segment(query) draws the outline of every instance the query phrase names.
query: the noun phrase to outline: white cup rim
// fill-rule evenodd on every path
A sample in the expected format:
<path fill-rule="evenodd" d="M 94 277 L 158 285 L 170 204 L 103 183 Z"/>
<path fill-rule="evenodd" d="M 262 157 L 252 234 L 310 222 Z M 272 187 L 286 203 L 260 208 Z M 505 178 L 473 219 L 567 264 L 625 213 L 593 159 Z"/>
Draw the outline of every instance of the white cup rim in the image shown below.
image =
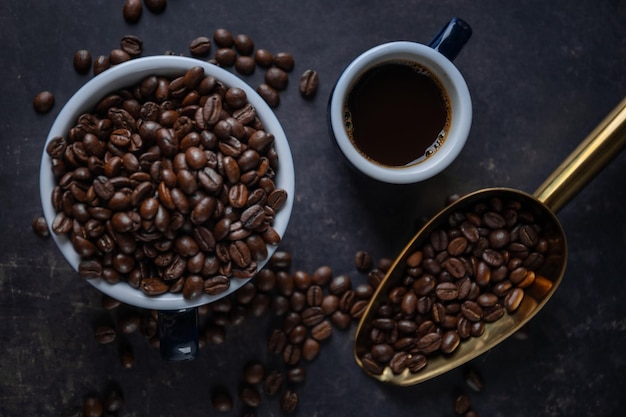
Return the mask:
<path fill-rule="evenodd" d="M 353 166 L 363 173 L 382 182 L 400 184 L 414 183 L 425 180 L 441 172 L 453 162 L 463 149 L 470 131 L 472 118 L 472 105 L 470 93 L 464 78 L 456 66 L 447 58 L 439 52 L 428 46 L 411 41 L 395 41 L 376 46 L 364 52 L 351 62 L 341 74 L 334 88 L 329 104 L 329 118 L 334 140 L 343 154 Z M 452 121 L 451 128 L 445 143 L 435 154 L 424 161 L 407 167 L 390 167 L 373 162 L 357 150 L 345 131 L 343 116 L 344 104 L 348 93 L 354 84 L 364 72 L 378 64 L 395 60 L 409 60 L 417 62 L 432 71 L 445 86 L 452 105 Z"/>
<path fill-rule="evenodd" d="M 151 56 L 137 58 L 115 66 L 103 72 L 86 83 L 71 97 L 58 114 L 50 130 L 43 148 L 40 169 L 40 195 L 44 216 L 50 227 L 56 214 L 51 202 L 51 194 L 56 183 L 51 172 L 51 162 L 46 150 L 47 144 L 56 136 L 66 136 L 70 128 L 75 125 L 77 117 L 81 114 L 92 109 L 102 97 L 118 89 L 132 85 L 146 76 L 154 74 L 171 76 L 180 75 L 193 66 L 200 66 L 204 68 L 205 74 L 214 76 L 226 86 L 237 86 L 246 92 L 248 100 L 255 108 L 266 130 L 274 135 L 274 145 L 279 156 L 280 167 L 275 178 L 276 186 L 287 190 L 287 199 L 282 209 L 276 214 L 273 226 L 280 236 L 284 237 L 293 207 L 295 190 L 294 163 L 285 132 L 273 111 L 261 97 L 246 83 L 234 74 L 207 62 L 187 57 L 169 56 Z M 156 296 L 149 296 L 125 282 L 111 284 L 99 278 L 86 280 L 93 286 L 102 292 L 124 303 L 142 308 L 167 311 L 195 307 L 213 302 L 235 291 L 245 284 L 249 279 L 232 278 L 229 289 L 223 293 L 213 296 L 205 294 L 190 300 L 185 299 L 181 293 L 167 293 Z M 74 270 L 78 270 L 80 259 L 68 238 L 50 233 L 63 255 Z M 268 245 L 268 255 L 265 260 L 258 262 L 258 271 L 262 269 L 276 249 L 276 245 Z"/>

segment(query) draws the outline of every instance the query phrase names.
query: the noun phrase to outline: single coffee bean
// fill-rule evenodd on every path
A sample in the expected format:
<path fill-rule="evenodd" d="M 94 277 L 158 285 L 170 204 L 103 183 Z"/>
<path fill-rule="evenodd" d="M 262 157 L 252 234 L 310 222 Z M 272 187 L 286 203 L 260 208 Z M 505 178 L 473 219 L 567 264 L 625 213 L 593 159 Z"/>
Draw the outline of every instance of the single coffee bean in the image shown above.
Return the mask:
<path fill-rule="evenodd" d="M 254 57 L 256 64 L 262 67 L 269 67 L 273 64 L 274 60 L 273 56 L 268 50 L 264 49 L 257 49 L 254 54 Z"/>
<path fill-rule="evenodd" d="M 141 0 L 125 0 L 123 7 L 123 16 L 126 22 L 131 23 L 137 23 L 142 15 L 142 4 Z"/>
<path fill-rule="evenodd" d="M 302 358 L 307 361 L 311 362 L 317 357 L 320 351 L 320 345 L 318 341 L 310 337 L 306 338 L 302 344 Z"/>
<path fill-rule="evenodd" d="M 110 64 L 109 57 L 105 55 L 100 55 L 94 60 L 93 65 L 93 75 L 97 75 L 103 72 L 109 68 L 110 68 Z"/>
<path fill-rule="evenodd" d="M 237 53 L 233 48 L 228 47 L 226 48 L 219 48 L 215 54 L 215 58 L 218 64 L 224 67 L 230 67 L 234 65 L 237 59 Z"/>
<path fill-rule="evenodd" d="M 244 34 L 237 34 L 233 39 L 233 43 L 235 48 L 239 54 L 246 56 L 251 55 L 254 49 L 254 43 L 252 39 L 248 35 Z"/>
<path fill-rule="evenodd" d="M 469 388 L 476 392 L 481 392 L 484 388 L 485 384 L 482 376 L 478 373 L 476 369 L 472 368 L 469 368 L 465 371 L 464 376 L 465 382 Z"/>
<path fill-rule="evenodd" d="M 255 71 L 256 65 L 253 57 L 245 55 L 241 55 L 236 58 L 235 63 L 235 68 L 240 74 L 245 75 L 251 75 Z"/>
<path fill-rule="evenodd" d="M 250 385 L 246 385 L 241 388 L 239 392 L 239 398 L 243 404 L 249 407 L 255 408 L 259 406 L 261 402 L 261 397 L 259 391 L 255 387 Z"/>
<path fill-rule="evenodd" d="M 233 46 L 234 40 L 232 33 L 228 30 L 223 28 L 217 28 L 213 34 L 213 38 L 216 44 L 220 47 L 229 48 Z"/>
<path fill-rule="evenodd" d="M 131 57 L 128 53 L 121 49 L 114 49 L 110 52 L 109 57 L 109 61 L 111 65 L 116 65 L 130 60 L 132 58 Z"/>
<path fill-rule="evenodd" d="M 211 392 L 211 402 L 214 409 L 219 412 L 228 412 L 232 410 L 234 405 L 233 399 L 228 389 L 223 386 L 218 386 L 213 388 Z"/>
<path fill-rule="evenodd" d="M 288 82 L 288 76 L 287 72 L 277 67 L 271 67 L 266 71 L 265 76 L 265 83 L 274 88 L 278 91 L 282 91 L 286 89 Z"/>
<path fill-rule="evenodd" d="M 144 0 L 144 3 L 150 12 L 157 14 L 162 13 L 166 8 L 167 4 L 167 0 Z"/>
<path fill-rule="evenodd" d="M 293 413 L 298 406 L 299 398 L 297 393 L 291 389 L 287 389 L 282 393 L 280 400 L 280 404 L 281 410 L 285 413 Z"/>
<path fill-rule="evenodd" d="M 454 403 L 454 410 L 457 414 L 462 415 L 463 415 L 469 411 L 471 407 L 471 401 L 470 397 L 466 394 L 462 394 L 455 398 Z"/>
<path fill-rule="evenodd" d="M 192 55 L 197 56 L 205 56 L 209 54 L 211 47 L 211 40 L 207 37 L 201 36 L 192 40 L 189 45 L 189 50 Z"/>
<path fill-rule="evenodd" d="M 275 370 L 271 372 L 264 378 L 263 383 L 263 390 L 266 394 L 271 396 L 275 395 L 280 391 L 283 381 L 283 376 L 281 372 Z"/>
<path fill-rule="evenodd" d="M 132 57 L 137 57 L 141 55 L 143 51 L 143 44 L 142 40 L 138 37 L 134 35 L 126 35 L 121 38 L 120 44 L 120 48 Z"/>
<path fill-rule="evenodd" d="M 89 72 L 91 68 L 92 62 L 92 58 L 90 52 L 87 50 L 82 49 L 76 51 L 73 57 L 73 66 L 76 72 L 80 74 L 85 74 Z"/>
<path fill-rule="evenodd" d="M 83 404 L 82 415 L 85 417 L 101 417 L 103 413 L 104 409 L 101 399 L 97 395 L 90 394 L 84 399 Z"/>
<path fill-rule="evenodd" d="M 311 70 L 305 70 L 301 76 L 299 83 L 299 91 L 303 97 L 309 99 L 313 97 L 316 93 L 318 88 L 319 80 L 319 76 L 317 71 Z"/>
<path fill-rule="evenodd" d="M 279 52 L 274 55 L 274 65 L 278 68 L 284 71 L 289 72 L 293 70 L 295 63 L 293 56 L 289 53 L 285 52 Z"/>
<path fill-rule="evenodd" d="M 112 326 L 104 325 L 97 328 L 94 333 L 96 342 L 100 344 L 108 344 L 113 342 L 116 338 L 116 333 Z"/>
<path fill-rule="evenodd" d="M 40 237 L 47 237 L 51 234 L 50 233 L 46 219 L 42 216 L 38 216 L 33 220 L 32 224 L 32 228 L 35 233 Z"/>
<path fill-rule="evenodd" d="M 280 104 L 280 98 L 279 93 L 277 90 L 266 83 L 261 83 L 256 89 L 256 91 L 264 100 L 269 106 L 275 108 Z"/>
<path fill-rule="evenodd" d="M 50 111 L 54 105 L 55 101 L 55 97 L 51 92 L 47 91 L 42 91 L 35 96 L 33 100 L 33 107 L 37 113 L 46 113 Z"/>

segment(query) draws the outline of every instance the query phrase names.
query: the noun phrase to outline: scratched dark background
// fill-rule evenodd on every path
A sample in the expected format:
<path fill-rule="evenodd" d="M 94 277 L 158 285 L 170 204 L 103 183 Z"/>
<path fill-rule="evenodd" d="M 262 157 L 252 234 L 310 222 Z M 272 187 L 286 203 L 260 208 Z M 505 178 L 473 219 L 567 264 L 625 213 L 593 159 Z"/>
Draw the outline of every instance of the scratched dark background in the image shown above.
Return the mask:
<path fill-rule="evenodd" d="M 144 56 L 170 52 L 188 54 L 187 46 L 195 36 L 210 36 L 218 26 L 251 36 L 259 48 L 293 53 L 297 64 L 276 113 L 288 135 L 296 167 L 296 190 L 294 212 L 280 248 L 292 252 L 294 268 L 310 271 L 323 264 L 360 282 L 352 261 L 355 251 L 365 249 L 377 258 L 398 252 L 414 231 L 415 220 L 435 213 L 448 195 L 500 184 L 532 192 L 566 156 L 626 94 L 626 2 L 622 0 L 422 1 L 415 0 L 224 2 L 170 0 L 164 13 L 156 16 L 145 9 L 139 24 L 128 25 L 122 17 L 122 0 L 66 1 L 6 0 L 0 3 L 0 264 L 0 416 L 60 416 L 63 409 L 81 404 L 83 396 L 115 381 L 125 395 L 124 416 L 203 416 L 216 414 L 209 401 L 211 388 L 219 382 L 236 391 L 244 362 L 253 358 L 270 362 L 265 343 L 271 320 L 264 316 L 228 329 L 226 344 L 205 347 L 197 361 L 180 364 L 165 363 L 140 335 L 130 338 L 137 362 L 131 370 L 120 367 L 116 346 L 98 346 L 93 339 L 93 325 L 103 313 L 98 292 L 76 277 L 50 239 L 41 239 L 31 231 L 31 221 L 41 213 L 38 185 L 39 162 L 46 134 L 65 101 L 92 76 L 77 75 L 72 68 L 72 55 L 76 49 L 89 49 L 94 57 L 118 47 L 121 36 L 135 33 L 144 41 Z M 528 326 L 527 340 L 511 339 L 471 363 L 485 377 L 485 391 L 471 394 L 475 410 L 483 416 L 623 416 L 626 381 L 626 311 L 623 261 L 626 244 L 626 155 L 621 154 L 559 214 L 570 244 L 567 275 L 553 298 Z M 470 139 L 457 161 L 436 178 L 410 186 L 383 186 L 354 174 L 334 150 L 326 125 L 326 104 L 334 82 L 353 57 L 376 44 L 401 39 L 425 42 L 454 15 L 468 20 L 475 34 L 455 62 L 467 80 L 475 109 Z M 453 394 L 466 389 L 460 369 L 415 387 L 402 388 L 383 385 L 365 375 L 352 360 L 352 331 L 336 332 L 315 361 L 307 366 L 307 381 L 299 387 L 299 416 L 361 415 L 453 415 Z M 297 92 L 297 78 L 308 67 L 319 71 L 320 86 L 315 100 L 304 101 Z M 32 110 L 32 98 L 41 90 L 51 90 L 57 102 L 50 114 L 38 115 Z M 276 399 L 264 399 L 257 415 L 281 415 Z M 255 87 L 262 73 L 244 78 Z M 241 405 L 225 415 L 241 415 Z"/>

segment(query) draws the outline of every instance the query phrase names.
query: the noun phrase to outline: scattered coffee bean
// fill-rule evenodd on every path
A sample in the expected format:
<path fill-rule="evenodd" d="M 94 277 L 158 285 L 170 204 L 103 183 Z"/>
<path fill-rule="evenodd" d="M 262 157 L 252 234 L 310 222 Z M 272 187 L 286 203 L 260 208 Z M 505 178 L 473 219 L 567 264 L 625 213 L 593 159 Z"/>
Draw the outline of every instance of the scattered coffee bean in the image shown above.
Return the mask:
<path fill-rule="evenodd" d="M 256 89 L 257 92 L 264 100 L 270 107 L 277 107 L 280 103 L 280 99 L 279 92 L 274 88 L 265 83 L 261 83 Z"/>
<path fill-rule="evenodd" d="M 290 389 L 286 389 L 282 394 L 280 400 L 280 404 L 281 410 L 285 413 L 290 413 L 294 412 L 298 405 L 299 399 L 298 394 L 294 391 Z"/>
<path fill-rule="evenodd" d="M 454 401 L 454 410 L 457 414 L 462 415 L 463 415 L 470 410 L 471 404 L 471 400 L 469 396 L 465 394 L 460 394 L 462 395 L 457 396 Z"/>
<path fill-rule="evenodd" d="M 144 0 L 144 3 L 150 12 L 157 14 L 162 13 L 166 8 L 167 4 L 167 0 Z"/>
<path fill-rule="evenodd" d="M 231 48 L 234 43 L 234 39 L 232 33 L 228 30 L 223 28 L 219 28 L 214 31 L 213 36 L 214 42 L 215 40 L 216 45 L 222 48 Z"/>
<path fill-rule="evenodd" d="M 211 40 L 207 37 L 202 36 L 196 38 L 190 42 L 189 49 L 190 53 L 195 56 L 205 56 L 209 54 L 211 47 Z"/>
<path fill-rule="evenodd" d="M 97 75 L 103 72 L 109 68 L 110 68 L 110 64 L 109 57 L 105 55 L 100 55 L 94 60 L 93 65 L 93 75 Z"/>
<path fill-rule="evenodd" d="M 47 91 L 42 91 L 35 96 L 33 100 L 33 106 L 36 112 L 41 114 L 49 112 L 55 104 L 55 97 L 51 92 Z"/>
<path fill-rule="evenodd" d="M 240 74 L 244 75 L 248 75 L 252 74 L 255 70 L 256 66 L 254 58 L 246 55 L 241 55 L 236 58 L 235 63 L 235 68 Z"/>
<path fill-rule="evenodd" d="M 103 406 L 102 401 L 99 397 L 93 394 L 88 394 L 84 400 L 83 405 L 83 417 L 101 417 L 104 410 Z"/>
<path fill-rule="evenodd" d="M 138 37 L 134 35 L 126 35 L 121 38 L 120 44 L 120 48 L 132 57 L 137 57 L 141 55 L 143 51 L 143 41 Z"/>
<path fill-rule="evenodd" d="M 252 39 L 248 35 L 244 34 L 237 34 L 233 39 L 233 44 L 235 48 L 239 54 L 247 56 L 251 55 L 254 49 L 254 43 Z"/>
<path fill-rule="evenodd" d="M 301 76 L 299 84 L 299 90 L 301 94 L 304 98 L 310 98 L 314 96 L 318 89 L 319 77 L 317 72 L 313 70 L 305 70 Z"/>
<path fill-rule="evenodd" d="M 289 53 L 283 52 L 279 52 L 274 55 L 273 60 L 275 66 L 284 71 L 289 72 L 293 70 L 295 63 L 293 56 Z"/>
<path fill-rule="evenodd" d="M 108 344 L 113 342 L 116 338 L 116 333 L 114 328 L 110 326 L 104 325 L 97 328 L 94 333 L 95 337 L 97 343 L 102 344 Z"/>
<path fill-rule="evenodd" d="M 126 22 L 131 23 L 136 23 L 139 21 L 142 14 L 142 0 L 125 0 L 123 7 L 123 16 Z"/>
<path fill-rule="evenodd" d="M 265 78 L 265 82 L 272 87 L 279 91 L 285 90 L 287 86 L 288 82 L 288 74 L 283 70 L 277 67 L 271 67 L 266 71 Z"/>
<path fill-rule="evenodd" d="M 213 407 L 216 411 L 223 412 L 228 412 L 232 410 L 234 405 L 233 399 L 228 389 L 223 386 L 216 386 L 211 392 L 211 402 Z"/>
<path fill-rule="evenodd" d="M 224 47 L 217 50 L 215 54 L 215 58 L 218 64 L 224 67 L 230 67 L 234 65 L 237 59 L 237 54 L 235 50 L 229 47 Z"/>
<path fill-rule="evenodd" d="M 47 237 L 51 234 L 50 233 L 46 219 L 42 216 L 38 216 L 33 220 L 32 224 L 32 228 L 35 233 L 40 237 Z"/>
<path fill-rule="evenodd" d="M 92 62 L 92 58 L 90 52 L 87 50 L 82 49 L 76 51 L 73 58 L 73 66 L 76 72 L 80 74 L 85 74 L 89 72 L 91 68 Z"/>
<path fill-rule="evenodd" d="M 257 49 L 254 54 L 254 59 L 257 65 L 268 68 L 269 67 L 273 64 L 274 60 L 273 56 L 268 50 L 264 49 Z"/>

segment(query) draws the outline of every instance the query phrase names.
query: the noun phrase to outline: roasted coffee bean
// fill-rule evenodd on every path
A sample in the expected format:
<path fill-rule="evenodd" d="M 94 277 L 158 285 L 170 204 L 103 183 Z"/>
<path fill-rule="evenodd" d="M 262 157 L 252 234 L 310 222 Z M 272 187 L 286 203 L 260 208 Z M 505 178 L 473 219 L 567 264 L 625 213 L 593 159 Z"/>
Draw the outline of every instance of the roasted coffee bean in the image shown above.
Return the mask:
<path fill-rule="evenodd" d="M 266 83 L 261 83 L 256 89 L 256 91 L 264 100 L 269 106 L 275 108 L 280 104 L 280 96 L 278 90 Z"/>
<path fill-rule="evenodd" d="M 244 34 L 238 34 L 233 38 L 233 42 L 234 46 L 238 53 L 242 55 L 247 56 L 251 55 L 254 49 L 254 43 L 252 39 L 248 35 Z"/>
<path fill-rule="evenodd" d="M 80 74 L 85 74 L 89 72 L 91 68 L 92 63 L 92 59 L 91 54 L 88 50 L 82 49 L 78 50 L 74 53 L 73 60 L 73 66 L 76 72 Z"/>
<path fill-rule="evenodd" d="M 127 61 L 131 59 L 131 57 L 128 53 L 121 49 L 114 49 L 110 52 L 109 57 L 109 61 L 111 65 L 116 65 Z"/>
<path fill-rule="evenodd" d="M 50 111 L 54 105 L 55 101 L 55 97 L 51 92 L 47 91 L 42 91 L 35 96 L 33 100 L 33 107 L 37 113 L 46 113 Z"/>
<path fill-rule="evenodd" d="M 215 58 L 218 64 L 224 67 L 230 67 L 236 63 L 237 57 L 237 52 L 233 49 L 229 47 L 224 48 L 219 48 L 215 54 Z"/>
<path fill-rule="evenodd" d="M 144 0 L 144 3 L 150 12 L 157 14 L 162 13 L 166 8 L 167 4 L 167 0 Z"/>
<path fill-rule="evenodd" d="M 213 34 L 213 38 L 216 44 L 221 47 L 225 47 L 230 48 L 233 44 L 234 41 L 232 33 L 228 30 L 223 28 L 217 28 Z"/>
<path fill-rule="evenodd" d="M 189 50 L 192 55 L 197 56 L 205 56 L 209 54 L 211 47 L 211 40 L 207 37 L 201 36 L 192 40 L 189 45 Z"/>
<path fill-rule="evenodd" d="M 481 392 L 484 388 L 485 383 L 481 375 L 473 368 L 468 368 L 464 373 L 465 382 L 469 388 L 476 392 Z"/>
<path fill-rule="evenodd" d="M 290 389 L 286 389 L 282 394 L 280 400 L 280 404 L 281 410 L 285 413 L 293 413 L 298 406 L 299 398 L 297 393 Z"/>
<path fill-rule="evenodd" d="M 225 387 L 220 385 L 221 386 L 214 387 L 211 392 L 211 402 L 214 409 L 219 412 L 228 412 L 232 410 L 234 406 L 233 398 L 230 393 Z"/>
<path fill-rule="evenodd" d="M 245 55 L 241 55 L 236 58 L 235 63 L 235 68 L 240 74 L 245 75 L 251 75 L 255 70 L 256 64 L 253 57 Z"/>
<path fill-rule="evenodd" d="M 271 67 L 266 71 L 265 76 L 265 83 L 278 91 L 282 91 L 286 89 L 288 82 L 288 75 L 286 71 L 277 67 Z"/>
<path fill-rule="evenodd" d="M 311 70 L 305 70 L 301 76 L 299 83 L 299 90 L 301 94 L 304 98 L 312 98 L 316 93 L 318 88 L 319 80 L 319 76 L 317 71 Z"/>
<path fill-rule="evenodd" d="M 314 360 L 318 355 L 320 351 L 320 346 L 319 342 L 311 337 L 307 337 L 302 344 L 302 348 L 301 355 L 303 359 L 310 362 Z"/>
<path fill-rule="evenodd" d="M 134 35 L 126 35 L 121 38 L 120 43 L 120 48 L 133 58 L 141 55 L 143 51 L 143 41 L 138 37 Z"/>
<path fill-rule="evenodd" d="M 260 394 L 257 389 L 253 386 L 249 385 L 245 385 L 240 389 L 239 394 L 240 399 L 243 404 L 249 407 L 255 408 L 259 406 L 261 402 L 261 398 Z"/>
<path fill-rule="evenodd" d="M 109 68 L 110 66 L 109 57 L 105 55 L 100 55 L 94 60 L 93 65 L 93 75 L 97 75 L 103 72 Z"/>
<path fill-rule="evenodd" d="M 346 291 L 350 290 L 352 285 L 351 281 L 348 275 L 344 274 L 337 276 L 332 279 L 329 285 L 329 293 L 335 295 L 340 296 Z"/>
<path fill-rule="evenodd" d="M 273 61 L 275 66 L 284 71 L 289 72 L 293 70 L 295 63 L 293 56 L 289 53 L 285 52 L 279 52 L 274 55 Z"/>
<path fill-rule="evenodd" d="M 125 20 L 129 23 L 134 23 L 138 22 L 142 14 L 142 4 L 141 0 L 125 0 L 123 7 L 123 16 Z"/>
<path fill-rule="evenodd" d="M 457 396 L 454 401 L 454 410 L 457 414 L 462 415 L 464 415 L 470 410 L 471 406 L 471 401 L 470 397 L 466 394 L 462 394 L 458 396 Z"/>
<path fill-rule="evenodd" d="M 314 339 L 318 341 L 322 341 L 328 338 L 332 335 L 332 326 L 330 322 L 325 320 L 315 325 L 311 330 L 311 335 Z"/>
<path fill-rule="evenodd" d="M 116 338 L 116 333 L 113 327 L 106 325 L 104 325 L 97 328 L 94 333 L 95 339 L 97 343 L 102 344 L 108 344 L 113 342 Z"/>
<path fill-rule="evenodd" d="M 103 413 L 104 409 L 101 399 L 97 396 L 93 394 L 89 394 L 83 401 L 82 415 L 86 417 L 101 417 Z"/>
<path fill-rule="evenodd" d="M 263 384 L 263 391 L 268 395 L 272 396 L 277 394 L 280 390 L 282 386 L 283 380 L 283 376 L 281 372 L 275 370 L 271 372 L 264 377 Z"/>
<path fill-rule="evenodd" d="M 42 216 L 38 216 L 33 220 L 32 224 L 32 228 L 35 233 L 40 237 L 47 237 L 51 234 L 50 233 L 46 219 Z"/>
<path fill-rule="evenodd" d="M 273 64 L 274 60 L 273 55 L 268 50 L 264 49 L 257 49 L 254 54 L 254 57 L 256 64 L 262 67 L 269 67 Z"/>

